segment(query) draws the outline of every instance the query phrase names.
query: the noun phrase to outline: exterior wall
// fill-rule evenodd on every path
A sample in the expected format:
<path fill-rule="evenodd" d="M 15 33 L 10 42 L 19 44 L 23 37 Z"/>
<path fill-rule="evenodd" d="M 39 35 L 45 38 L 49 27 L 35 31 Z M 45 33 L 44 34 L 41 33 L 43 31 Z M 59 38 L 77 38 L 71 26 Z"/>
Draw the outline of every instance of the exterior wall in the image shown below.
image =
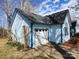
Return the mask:
<path fill-rule="evenodd" d="M 49 26 L 48 25 L 38 24 L 34 24 L 33 27 L 33 46 L 34 48 L 41 45 L 41 44 L 45 44 L 48 43 L 48 39 L 46 40 L 42 40 L 41 38 L 39 43 L 39 41 L 40 40 L 35 37 L 36 36 L 35 31 L 35 29 L 48 29 L 49 32 Z M 41 35 L 42 35 L 42 34 L 41 33 Z"/>
<path fill-rule="evenodd" d="M 61 25 L 51 25 L 50 29 L 49 30 L 49 40 L 50 42 L 61 43 Z"/>
<path fill-rule="evenodd" d="M 27 34 L 28 34 L 26 38 L 27 40 L 27 44 L 30 45 L 30 37 L 31 39 L 30 34 L 31 36 L 30 32 L 31 30 L 29 25 L 31 24 L 27 21 L 27 18 L 25 18 L 27 22 L 27 23 L 24 21 L 22 17 L 18 14 L 16 14 L 16 16 L 14 20 L 14 22 L 11 29 L 12 31 L 12 36 L 13 40 L 15 40 L 16 42 L 16 40 L 21 43 L 23 44 L 24 43 L 24 39 L 23 26 L 26 26 L 27 30 Z"/>
<path fill-rule="evenodd" d="M 62 26 L 62 36 L 63 42 L 61 43 L 63 43 L 69 40 L 70 38 L 70 25 L 68 15 L 67 15 L 65 19 L 64 24 Z M 67 31 L 65 31 L 65 27 L 67 27 Z M 67 35 L 64 34 L 67 32 Z"/>
<path fill-rule="evenodd" d="M 48 41 L 50 42 L 54 42 L 58 44 L 58 43 L 64 43 L 64 42 L 69 40 L 70 38 L 70 24 L 67 17 L 66 16 L 63 26 L 62 24 L 62 28 L 61 25 L 50 25 L 38 24 L 34 24 L 33 27 L 33 47 L 35 47 L 39 45 L 39 44 L 36 38 L 35 39 L 35 34 L 34 29 L 48 29 Z M 65 36 L 65 32 L 64 27 L 67 27 L 68 35 Z M 44 44 L 46 44 L 45 42 Z M 61 31 L 62 31 L 62 32 L 61 33 Z M 62 35 L 62 36 L 61 37 L 61 35 Z M 44 40 L 43 41 L 44 43 Z M 62 41 L 63 42 L 61 42 L 61 41 Z M 47 41 L 47 43 L 48 43 L 48 42 Z"/>
<path fill-rule="evenodd" d="M 76 27 L 76 33 L 79 33 L 79 27 Z"/>
<path fill-rule="evenodd" d="M 79 20 L 78 18 L 76 25 L 76 33 L 79 33 Z"/>
<path fill-rule="evenodd" d="M 39 40 L 35 38 L 35 34 L 34 29 L 48 29 L 48 41 L 45 42 L 45 40 L 42 40 L 43 44 L 45 44 L 49 42 L 50 40 L 50 42 L 61 43 L 61 26 L 59 25 L 50 25 L 38 24 L 34 24 L 33 27 L 33 45 L 34 49 L 35 47 L 40 45 L 38 41 L 39 41 Z"/>

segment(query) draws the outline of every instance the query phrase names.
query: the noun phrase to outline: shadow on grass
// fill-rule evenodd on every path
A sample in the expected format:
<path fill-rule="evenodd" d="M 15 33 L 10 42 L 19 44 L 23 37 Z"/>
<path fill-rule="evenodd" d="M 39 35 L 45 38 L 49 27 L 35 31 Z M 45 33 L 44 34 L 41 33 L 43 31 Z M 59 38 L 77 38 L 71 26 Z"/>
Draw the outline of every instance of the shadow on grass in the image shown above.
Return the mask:
<path fill-rule="evenodd" d="M 43 53 L 39 53 L 41 54 L 37 56 L 33 56 L 27 59 L 56 59 L 53 55 L 52 57 L 53 54 L 52 53 L 50 54 L 47 50 L 49 47 L 50 49 L 50 51 L 51 53 L 53 48 L 57 50 L 55 51 L 57 51 L 62 55 L 64 59 L 75 59 L 75 57 L 74 57 L 69 53 L 67 53 L 69 52 L 65 50 L 60 46 L 59 45 L 52 42 L 51 41 L 51 46 L 48 46 L 48 48 L 44 48 L 44 46 L 39 47 L 36 49 L 31 49 L 31 48 L 24 51 L 25 52 L 24 55 L 23 55 L 18 59 L 23 59 L 24 56 L 29 56 L 28 53 L 32 54 L 31 55 L 35 53 L 31 51 L 34 50 L 36 52 L 41 51 Z M 49 57 L 44 56 L 46 55 Z M 32 52 L 27 52 L 30 51 Z M 46 44 L 46 46 L 47 46 L 47 45 Z M 45 55 L 44 55 L 44 54 L 45 54 Z"/>
<path fill-rule="evenodd" d="M 49 58 L 42 56 L 38 55 L 40 56 L 36 56 L 32 58 L 28 58 L 31 59 L 49 59 Z"/>
<path fill-rule="evenodd" d="M 50 48 L 50 53 L 52 51 L 51 49 L 54 47 L 50 46 L 47 46 L 48 45 L 43 46 L 43 45 L 39 47 L 38 47 L 35 49 L 31 48 L 28 50 L 26 50 L 24 55 L 19 58 L 22 59 L 25 55 L 28 56 L 30 56 L 28 54 L 29 52 L 27 51 L 32 51 L 33 50 L 35 51 L 33 52 L 30 52 L 30 53 L 32 56 L 29 58 L 27 59 L 57 59 L 52 55 L 54 54 L 50 55 L 51 54 L 46 50 L 49 48 L 45 49 L 44 47 L 46 46 L 48 47 Z M 33 53 L 36 52 L 37 53 L 40 55 L 35 56 L 32 55 L 36 53 Z M 39 51 L 40 51 L 40 52 L 39 53 Z"/>
<path fill-rule="evenodd" d="M 52 42 L 50 43 L 55 46 L 53 47 L 62 55 L 64 59 L 75 59 L 75 57 L 74 57 L 69 53 L 65 50 L 63 49 L 61 49 L 63 48 L 59 46 L 59 45 Z"/>

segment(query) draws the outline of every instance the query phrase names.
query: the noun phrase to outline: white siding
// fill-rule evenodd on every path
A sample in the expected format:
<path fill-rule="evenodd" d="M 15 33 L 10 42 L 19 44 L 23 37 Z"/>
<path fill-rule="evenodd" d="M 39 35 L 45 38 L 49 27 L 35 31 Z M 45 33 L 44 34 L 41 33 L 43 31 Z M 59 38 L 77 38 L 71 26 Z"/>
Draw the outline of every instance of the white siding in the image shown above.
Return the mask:
<path fill-rule="evenodd" d="M 77 20 L 76 27 L 76 33 L 79 33 L 79 20 Z"/>
<path fill-rule="evenodd" d="M 68 15 L 67 15 L 65 19 L 64 24 L 62 25 L 62 29 L 63 37 L 62 35 L 63 39 L 63 43 L 69 40 L 70 38 L 70 25 Z M 67 29 L 68 35 L 65 35 L 65 29 L 63 28 L 67 27 Z"/>
<path fill-rule="evenodd" d="M 27 42 L 30 46 L 30 32 L 29 34 L 30 31 L 29 25 L 24 21 L 22 17 L 21 18 L 19 14 L 16 14 L 16 16 L 14 22 L 12 26 L 12 30 L 11 28 L 13 34 L 12 35 L 13 40 L 16 40 L 17 37 L 17 41 L 23 44 L 24 43 L 24 39 L 23 26 L 26 26 L 27 30 L 28 28 L 28 33 L 29 33 L 27 40 L 28 38 L 28 42 Z M 15 37 L 16 35 L 16 39 Z M 26 17 L 26 19 L 27 19 L 27 18 Z M 15 36 L 14 37 L 14 35 L 15 35 Z"/>
<path fill-rule="evenodd" d="M 76 33 L 79 33 L 79 27 L 76 27 Z"/>

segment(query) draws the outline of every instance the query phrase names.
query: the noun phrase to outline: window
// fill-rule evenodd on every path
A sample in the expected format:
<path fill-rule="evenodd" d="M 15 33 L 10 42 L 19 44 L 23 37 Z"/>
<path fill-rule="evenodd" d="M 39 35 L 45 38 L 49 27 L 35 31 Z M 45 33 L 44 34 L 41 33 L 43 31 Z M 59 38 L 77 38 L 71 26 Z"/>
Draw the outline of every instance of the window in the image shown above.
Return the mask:
<path fill-rule="evenodd" d="M 64 27 L 65 33 L 65 35 L 68 35 L 68 28 L 66 27 Z"/>
<path fill-rule="evenodd" d="M 36 32 L 38 32 L 38 29 L 35 29 Z"/>
<path fill-rule="evenodd" d="M 71 29 L 71 35 L 74 36 L 75 34 L 74 33 L 74 29 Z"/>
<path fill-rule="evenodd" d="M 41 40 L 46 39 L 47 41 L 48 37 L 48 29 L 38 29 L 40 28 L 34 30 L 35 32 L 35 36 L 36 38 Z"/>
<path fill-rule="evenodd" d="M 47 29 L 35 29 L 36 32 L 41 31 L 47 31 Z"/>
<path fill-rule="evenodd" d="M 64 32 L 65 30 L 65 35 L 68 35 L 68 25 L 69 24 L 65 23 Z"/>

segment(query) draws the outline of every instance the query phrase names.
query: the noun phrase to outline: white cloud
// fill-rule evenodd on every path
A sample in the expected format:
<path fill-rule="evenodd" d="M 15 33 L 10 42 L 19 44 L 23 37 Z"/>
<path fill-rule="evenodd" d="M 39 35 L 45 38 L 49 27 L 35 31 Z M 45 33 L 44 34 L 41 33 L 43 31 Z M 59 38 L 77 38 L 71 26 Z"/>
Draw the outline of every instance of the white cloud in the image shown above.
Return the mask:
<path fill-rule="evenodd" d="M 38 14 L 43 14 L 47 12 L 48 10 L 51 11 L 51 7 L 52 5 L 51 4 L 49 5 L 48 3 L 52 3 L 51 0 L 47 0 L 43 2 L 42 2 L 38 8 L 36 10 L 40 13 Z M 45 9 L 45 10 L 44 11 L 44 9 Z"/>
<path fill-rule="evenodd" d="M 53 3 L 56 3 L 60 1 L 61 0 L 54 0 Z"/>
<path fill-rule="evenodd" d="M 77 0 L 69 0 L 70 1 L 67 3 L 60 3 L 60 7 L 59 4 L 60 0 L 47 0 L 43 2 L 42 2 L 38 8 L 37 9 L 37 10 L 40 16 L 41 14 L 42 16 L 51 14 L 62 10 L 68 9 L 72 11 L 74 11 L 74 10 L 70 8 L 73 7 L 76 5 L 77 5 L 78 1 L 77 3 Z M 59 6 L 60 9 L 55 10 L 55 8 L 58 8 Z M 68 0 L 64 0 L 64 1 L 68 1 Z M 51 4 L 48 4 L 49 3 Z M 56 3 L 56 4 L 55 5 L 55 3 Z M 54 4 L 54 5 L 53 6 L 53 4 Z"/>
<path fill-rule="evenodd" d="M 70 2 L 66 4 L 62 4 L 61 9 L 65 9 L 68 8 L 70 12 L 71 18 L 73 20 L 77 20 L 77 19 L 79 16 L 79 12 L 75 11 L 75 7 L 78 3 L 77 0 L 70 0 Z"/>
<path fill-rule="evenodd" d="M 67 4 L 63 4 L 62 3 L 61 8 L 67 8 L 70 7 L 68 8 L 73 7 L 76 5 L 77 5 L 78 1 L 77 3 L 77 0 L 70 0 Z"/>

